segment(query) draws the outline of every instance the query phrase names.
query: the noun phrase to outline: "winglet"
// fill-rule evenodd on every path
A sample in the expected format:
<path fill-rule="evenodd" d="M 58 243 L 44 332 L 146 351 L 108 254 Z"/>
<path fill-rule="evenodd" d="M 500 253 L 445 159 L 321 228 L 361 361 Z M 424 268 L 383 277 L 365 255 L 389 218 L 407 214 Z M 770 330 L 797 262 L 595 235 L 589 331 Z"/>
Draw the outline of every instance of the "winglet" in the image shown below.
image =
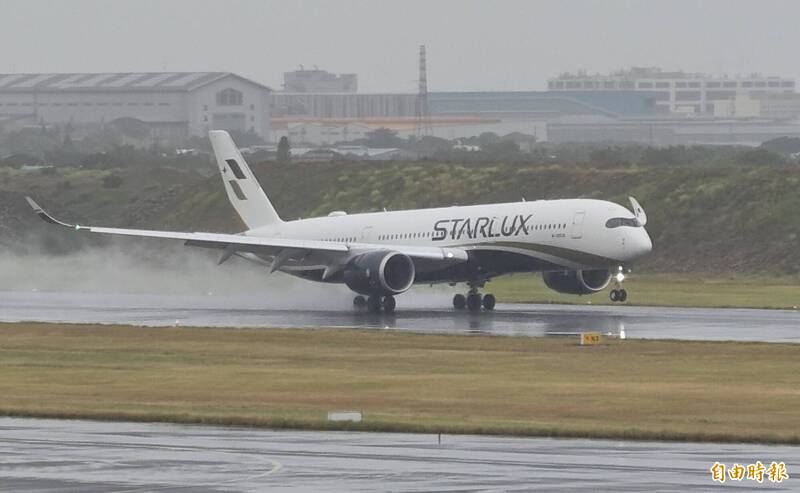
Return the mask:
<path fill-rule="evenodd" d="M 77 223 L 76 225 L 65 223 L 56 219 L 49 214 L 42 208 L 31 198 L 29 196 L 25 196 L 26 200 L 35 213 L 44 221 L 48 223 L 66 227 L 71 229 L 80 230 L 81 228 Z"/>

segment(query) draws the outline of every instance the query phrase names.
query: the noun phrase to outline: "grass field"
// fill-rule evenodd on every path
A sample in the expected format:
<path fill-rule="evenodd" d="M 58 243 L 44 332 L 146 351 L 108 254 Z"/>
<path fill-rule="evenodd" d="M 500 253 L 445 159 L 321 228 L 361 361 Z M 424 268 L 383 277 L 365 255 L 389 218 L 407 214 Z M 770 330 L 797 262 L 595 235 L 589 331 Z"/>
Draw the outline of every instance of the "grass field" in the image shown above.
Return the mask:
<path fill-rule="evenodd" d="M 726 277 L 720 276 L 694 276 L 675 274 L 660 274 L 636 273 L 625 280 L 624 287 L 629 293 L 628 304 L 641 305 L 698 307 L 774 308 L 797 309 L 800 305 L 800 280 L 792 277 L 751 277 L 740 275 Z M 501 302 L 567 303 L 574 304 L 611 304 L 608 295 L 608 289 L 596 294 L 584 296 L 564 295 L 554 292 L 545 286 L 540 274 L 524 274 L 498 278 L 487 286 L 486 291 L 494 293 Z"/>
<path fill-rule="evenodd" d="M 204 329 L 28 324 L 0 324 L 0 414 L 187 422 L 306 428 L 342 428 L 370 430 L 654 439 L 800 443 L 800 346 L 789 344 L 613 340 L 599 347 L 579 347 L 575 338 L 531 338 L 410 334 L 387 331 Z M 333 426 L 325 421 L 329 410 L 360 410 L 365 414 L 363 423 Z"/>

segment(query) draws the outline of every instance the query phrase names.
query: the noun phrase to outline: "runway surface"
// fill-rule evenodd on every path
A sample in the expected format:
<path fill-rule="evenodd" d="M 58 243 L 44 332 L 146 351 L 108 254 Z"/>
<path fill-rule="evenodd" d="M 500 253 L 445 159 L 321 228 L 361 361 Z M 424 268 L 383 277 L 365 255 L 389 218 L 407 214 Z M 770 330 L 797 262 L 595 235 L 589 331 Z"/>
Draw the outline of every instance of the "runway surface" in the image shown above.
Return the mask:
<path fill-rule="evenodd" d="M 706 340 L 731 340 L 800 342 L 800 313 L 796 311 L 735 309 L 700 309 L 616 306 L 500 304 L 494 312 L 472 314 L 445 308 L 446 297 L 427 304 L 404 300 L 397 313 L 391 316 L 375 316 L 345 308 L 339 310 L 310 307 L 304 307 L 290 310 L 267 306 L 263 297 L 247 296 L 213 296 L 121 295 L 26 292 L 0 292 L 0 322 L 32 321 L 83 323 L 115 323 L 148 326 L 166 326 L 178 324 L 188 326 L 271 327 L 341 327 L 367 329 L 393 329 L 426 332 L 471 333 L 540 336 L 596 331 L 635 338 L 664 338 Z"/>
<path fill-rule="evenodd" d="M 176 425 L 0 418 L 0 491 L 162 492 L 227 491 L 549 491 L 719 491 L 721 486 L 712 482 L 709 468 L 717 461 L 729 465 L 785 461 L 790 478 L 779 484 L 727 481 L 724 486 L 748 490 L 778 489 L 790 491 L 800 486 L 800 447 L 727 444 L 700 444 L 458 436 L 443 436 L 439 445 L 437 435 L 280 431 Z"/>

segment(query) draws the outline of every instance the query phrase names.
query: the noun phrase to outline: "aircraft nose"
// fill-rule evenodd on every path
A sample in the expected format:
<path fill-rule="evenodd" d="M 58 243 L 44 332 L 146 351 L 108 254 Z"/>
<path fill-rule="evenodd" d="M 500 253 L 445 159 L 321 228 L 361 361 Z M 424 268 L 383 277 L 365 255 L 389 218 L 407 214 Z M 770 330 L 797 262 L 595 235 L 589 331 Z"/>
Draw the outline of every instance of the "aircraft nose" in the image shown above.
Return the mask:
<path fill-rule="evenodd" d="M 649 236 L 645 230 L 642 228 L 629 238 L 626 248 L 628 255 L 631 259 L 640 257 L 648 253 L 652 250 L 652 242 Z"/>

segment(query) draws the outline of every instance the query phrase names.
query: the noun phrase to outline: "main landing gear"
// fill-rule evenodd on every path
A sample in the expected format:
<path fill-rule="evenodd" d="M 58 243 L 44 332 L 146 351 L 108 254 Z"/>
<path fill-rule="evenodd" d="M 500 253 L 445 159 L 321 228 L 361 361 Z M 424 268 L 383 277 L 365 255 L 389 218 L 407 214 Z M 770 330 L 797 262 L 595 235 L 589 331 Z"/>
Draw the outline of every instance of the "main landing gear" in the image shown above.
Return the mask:
<path fill-rule="evenodd" d="M 627 299 L 627 291 L 621 287 L 621 283 L 625 280 L 625 276 L 623 273 L 623 267 L 619 266 L 617 274 L 613 278 L 614 282 L 614 286 L 609 295 L 611 302 L 625 302 Z"/>
<path fill-rule="evenodd" d="M 361 295 L 357 295 L 353 301 L 354 307 L 359 308 L 367 308 L 368 312 L 376 314 L 382 311 L 388 314 L 394 313 L 396 306 L 396 300 L 392 295 L 382 296 L 373 295 L 366 298 Z"/>
<path fill-rule="evenodd" d="M 482 307 L 486 310 L 493 310 L 497 301 L 493 294 L 489 294 L 481 295 L 478 290 L 478 285 L 470 283 L 470 289 L 467 295 L 459 294 L 454 295 L 453 300 L 453 307 L 457 310 L 462 310 L 466 308 L 471 312 L 479 311 Z"/>

